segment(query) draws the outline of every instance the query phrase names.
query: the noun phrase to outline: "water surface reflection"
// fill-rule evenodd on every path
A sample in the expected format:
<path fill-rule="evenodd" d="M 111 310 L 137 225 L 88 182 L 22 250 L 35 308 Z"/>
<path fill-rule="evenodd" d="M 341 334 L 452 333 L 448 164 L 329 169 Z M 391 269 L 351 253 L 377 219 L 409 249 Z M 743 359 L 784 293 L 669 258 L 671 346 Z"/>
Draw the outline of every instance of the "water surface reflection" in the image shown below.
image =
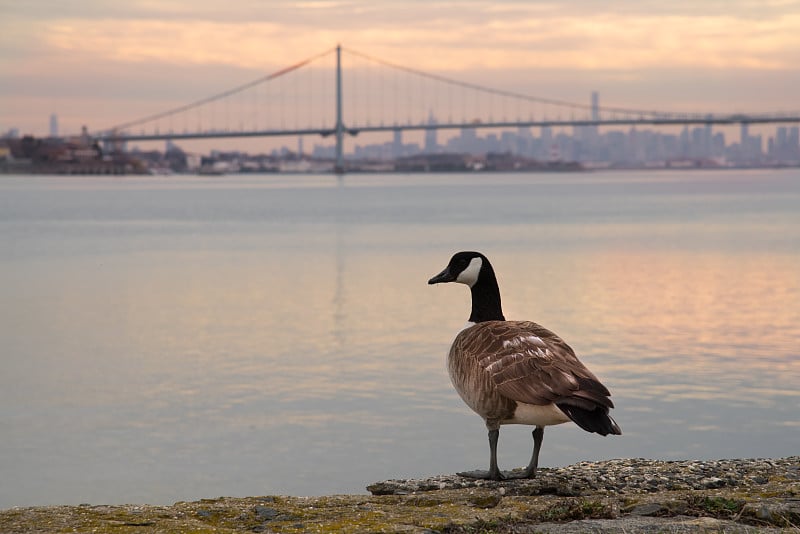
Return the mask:
<path fill-rule="evenodd" d="M 347 177 L 341 185 L 324 177 L 254 177 L 215 179 L 7 178 L 0 186 L 0 281 L 3 372 L 0 376 L 0 471 L 19 484 L 0 486 L 0 507 L 49 503 L 164 502 L 222 495 L 359 493 L 369 481 L 482 467 L 486 457 L 485 428 L 453 392 L 444 369 L 444 351 L 468 315 L 469 293 L 459 286 L 431 287 L 425 283 L 459 249 L 482 249 L 498 271 L 507 317 L 533 319 L 560 333 L 611 389 L 624 436 L 604 439 L 565 425 L 547 430 L 541 460 L 544 466 L 623 456 L 667 458 L 789 455 L 800 449 L 798 409 L 800 314 L 800 177 L 796 171 L 747 173 Z M 507 468 L 525 463 L 530 451 L 528 428 L 503 428 L 499 461 Z"/>

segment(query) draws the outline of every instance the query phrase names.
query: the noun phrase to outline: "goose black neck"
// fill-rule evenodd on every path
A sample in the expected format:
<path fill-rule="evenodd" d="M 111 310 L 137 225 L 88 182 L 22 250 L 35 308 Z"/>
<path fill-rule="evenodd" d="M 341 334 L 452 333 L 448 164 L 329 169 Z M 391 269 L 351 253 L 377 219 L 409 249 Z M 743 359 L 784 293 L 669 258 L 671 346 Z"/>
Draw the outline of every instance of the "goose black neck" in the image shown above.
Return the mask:
<path fill-rule="evenodd" d="M 486 264 L 483 268 L 477 281 L 471 288 L 472 302 L 472 309 L 469 321 L 476 323 L 494 320 L 505 320 L 502 311 L 501 301 L 499 289 L 496 277 L 490 265 Z"/>

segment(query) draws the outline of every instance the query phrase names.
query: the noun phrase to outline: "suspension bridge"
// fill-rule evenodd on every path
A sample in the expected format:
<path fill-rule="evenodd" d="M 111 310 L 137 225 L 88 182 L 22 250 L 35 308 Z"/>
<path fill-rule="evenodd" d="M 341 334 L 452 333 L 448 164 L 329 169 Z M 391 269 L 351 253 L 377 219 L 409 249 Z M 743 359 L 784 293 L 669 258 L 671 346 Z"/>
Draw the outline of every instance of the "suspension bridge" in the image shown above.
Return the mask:
<path fill-rule="evenodd" d="M 337 45 L 329 50 L 250 82 L 187 104 L 116 125 L 95 135 L 111 144 L 138 141 L 316 135 L 335 138 L 336 170 L 344 169 L 343 153 L 344 137 L 369 132 L 394 132 L 438 129 L 553 127 L 569 126 L 706 125 L 800 123 L 800 112 L 744 113 L 679 113 L 584 104 L 524 94 L 463 81 L 397 64 Z M 343 55 L 349 67 L 346 73 L 343 68 Z"/>

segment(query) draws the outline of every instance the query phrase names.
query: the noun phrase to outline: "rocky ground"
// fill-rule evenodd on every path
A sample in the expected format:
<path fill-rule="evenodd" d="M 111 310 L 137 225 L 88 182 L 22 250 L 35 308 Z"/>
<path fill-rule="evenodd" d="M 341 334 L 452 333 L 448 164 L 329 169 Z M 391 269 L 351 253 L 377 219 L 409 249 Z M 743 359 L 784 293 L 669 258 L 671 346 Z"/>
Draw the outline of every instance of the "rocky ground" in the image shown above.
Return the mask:
<path fill-rule="evenodd" d="M 286 533 L 321 532 L 456 533 L 559 533 L 582 532 L 611 533 L 654 532 L 800 532 L 800 456 L 778 459 L 756 459 L 670 462 L 633 459 L 581 463 L 561 468 L 541 469 L 536 479 L 498 482 L 475 481 L 448 474 L 420 480 L 391 480 L 368 485 L 371 495 L 342 495 L 319 497 L 296 497 L 276 496 L 208 499 L 165 506 L 134 505 L 112 506 L 67 506 L 20 508 L 0 511 L 0 533 L 67 532 L 94 533 Z"/>

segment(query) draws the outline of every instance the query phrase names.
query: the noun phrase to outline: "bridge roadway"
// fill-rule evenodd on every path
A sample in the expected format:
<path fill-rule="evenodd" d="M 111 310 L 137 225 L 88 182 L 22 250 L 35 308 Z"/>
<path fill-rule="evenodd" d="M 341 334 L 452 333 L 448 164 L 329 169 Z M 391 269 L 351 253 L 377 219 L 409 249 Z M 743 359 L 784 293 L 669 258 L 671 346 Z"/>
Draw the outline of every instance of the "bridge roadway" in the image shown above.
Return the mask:
<path fill-rule="evenodd" d="M 777 123 L 800 123 L 800 113 L 788 115 L 774 114 L 747 115 L 743 114 L 724 115 L 720 116 L 682 115 L 591 120 L 568 120 L 508 121 L 486 122 L 477 121 L 457 123 L 431 124 L 426 123 L 344 127 L 344 132 L 352 136 L 367 132 L 382 132 L 482 128 L 560 127 L 611 126 L 629 126 L 648 125 L 652 126 L 701 125 L 760 124 Z M 313 135 L 327 136 L 336 135 L 336 127 L 328 128 L 311 128 L 235 131 L 221 131 L 148 133 L 132 134 L 105 132 L 97 134 L 100 139 L 111 142 L 175 140 L 222 138 L 266 137 Z"/>

